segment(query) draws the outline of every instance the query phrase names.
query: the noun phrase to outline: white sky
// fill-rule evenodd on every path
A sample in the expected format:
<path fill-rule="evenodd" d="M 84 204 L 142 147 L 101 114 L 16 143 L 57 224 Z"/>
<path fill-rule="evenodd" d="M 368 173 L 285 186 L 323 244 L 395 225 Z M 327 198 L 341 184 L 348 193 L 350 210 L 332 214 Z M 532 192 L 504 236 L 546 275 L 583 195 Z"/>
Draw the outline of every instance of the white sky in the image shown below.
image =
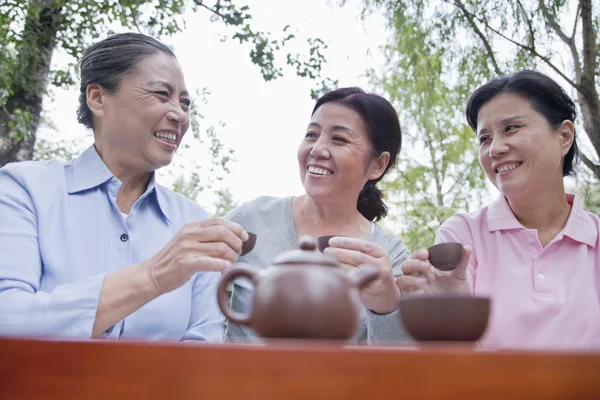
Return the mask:
<path fill-rule="evenodd" d="M 207 13 L 188 13 L 185 17 L 187 28 L 183 33 L 162 40 L 173 47 L 184 70 L 187 85 L 190 93 L 207 86 L 211 91 L 207 105 L 200 108 L 207 122 L 215 125 L 221 120 L 227 127 L 218 128 L 218 136 L 225 145 L 234 149 L 237 162 L 232 165 L 231 172 L 222 185 L 229 188 L 237 202 L 247 201 L 261 195 L 282 196 L 303 193 L 297 169 L 296 150 L 308 123 L 314 102 L 310 97 L 310 89 L 316 85 L 308 79 L 298 78 L 290 67 L 284 71 L 284 76 L 270 83 L 263 80 L 258 68 L 251 63 L 248 53 L 250 49 L 232 40 L 224 42 L 219 40 L 219 35 L 231 33 L 222 23 L 210 23 Z M 384 44 L 387 36 L 382 17 L 373 16 L 366 26 L 360 18 L 360 0 L 352 0 L 343 8 L 324 0 L 248 0 L 254 29 L 272 32 L 275 38 L 288 23 L 303 37 L 320 37 L 330 46 L 326 53 L 327 61 L 323 75 L 339 80 L 339 86 L 357 85 L 368 89 L 364 74 L 368 67 L 374 67 L 382 61 L 377 48 Z M 54 102 L 44 105 L 61 137 L 91 143 L 91 133 L 76 122 L 77 89 L 67 91 L 55 90 Z M 200 204 L 210 210 L 214 198 L 208 193 L 198 197 Z M 298 40 L 299 52 L 308 48 L 304 40 Z M 64 57 L 56 53 L 53 63 L 64 63 Z M 184 140 L 192 141 L 192 136 L 189 132 Z M 280 65 L 284 65 L 283 51 Z"/>
<path fill-rule="evenodd" d="M 207 105 L 199 106 L 207 125 L 216 125 L 223 121 L 227 127 L 217 128 L 218 136 L 225 146 L 234 149 L 237 162 L 231 165 L 231 174 L 222 182 L 222 186 L 229 188 L 236 202 L 241 203 L 262 195 L 283 196 L 303 193 L 297 169 L 296 151 L 310 117 L 314 102 L 310 97 L 310 89 L 315 87 L 315 82 L 297 77 L 291 68 L 284 69 L 284 76 L 274 81 L 264 82 L 257 66 L 251 64 L 248 47 L 232 40 L 223 42 L 220 35 L 231 35 L 233 31 L 219 23 L 210 23 L 208 11 L 195 13 L 188 12 L 185 16 L 187 27 L 183 33 L 160 39 L 174 48 L 185 74 L 187 86 L 191 94 L 206 86 L 211 91 Z M 369 89 L 365 73 L 369 68 L 379 69 L 383 61 L 379 48 L 384 45 L 388 36 L 385 19 L 378 15 L 372 15 L 366 23 L 360 19 L 360 0 L 348 0 L 345 7 L 336 6 L 339 0 L 245 0 L 253 17 L 253 29 L 272 32 L 275 39 L 288 24 L 299 33 L 298 48 L 292 50 L 302 53 L 307 51 L 305 37 L 320 37 L 330 46 L 326 53 L 327 64 L 322 72 L 323 76 L 339 80 L 339 86 L 360 86 Z M 59 132 L 53 136 L 92 144 L 91 133 L 76 122 L 76 114 L 78 92 L 75 88 L 69 91 L 54 90 L 54 101 L 45 103 L 45 109 Z M 203 192 L 197 200 L 210 212 L 216 196 L 210 192 Z M 197 161 L 202 165 L 209 165 L 206 155 L 187 152 L 187 157 L 199 157 Z M 64 54 L 56 53 L 52 63 L 60 64 L 65 62 Z M 49 138 L 53 135 L 42 128 L 39 136 Z M 170 177 L 162 174 L 162 184 L 170 184 Z M 286 52 L 282 51 L 279 65 L 284 65 Z M 189 143 L 194 141 L 189 131 L 185 139 Z M 189 168 L 178 172 L 189 174 L 194 170 Z"/>

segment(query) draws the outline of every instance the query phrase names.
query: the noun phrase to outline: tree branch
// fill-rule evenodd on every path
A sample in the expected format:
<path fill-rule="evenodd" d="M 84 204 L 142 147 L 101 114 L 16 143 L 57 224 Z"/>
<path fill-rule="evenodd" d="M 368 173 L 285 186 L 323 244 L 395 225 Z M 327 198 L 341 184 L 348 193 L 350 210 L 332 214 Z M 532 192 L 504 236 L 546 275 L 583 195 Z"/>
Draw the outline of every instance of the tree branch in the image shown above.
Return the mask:
<path fill-rule="evenodd" d="M 576 89 L 579 90 L 581 89 L 581 85 L 579 85 L 570 78 L 568 77 L 546 57 L 540 54 L 536 49 L 518 42 L 513 39 L 508 37 L 494 28 L 486 21 L 476 16 L 470 12 L 460 5 L 447 0 L 443 0 L 461 9 L 466 14 L 470 15 L 470 18 L 474 19 L 481 23 L 488 29 L 497 35 L 508 41 L 513 44 L 525 50 L 530 52 L 533 56 L 537 57 L 543 61 L 551 68 L 568 83 Z"/>
<path fill-rule="evenodd" d="M 455 6 L 459 8 L 463 13 L 469 22 L 471 26 L 477 35 L 482 41 L 487 53 L 490 58 L 494 68 L 494 70 L 497 75 L 501 75 L 503 74 L 497 63 L 493 50 L 489 42 L 483 33 L 475 23 L 473 19 L 473 14 L 467 11 L 463 3 L 459 0 L 457 0 L 458 4 L 453 3 L 453 2 L 448 0 L 444 0 L 445 2 Z"/>
<path fill-rule="evenodd" d="M 580 156 L 583 162 L 594 174 L 599 180 L 600 178 L 600 165 L 595 164 L 592 160 L 591 160 L 582 152 L 580 152 Z"/>
<path fill-rule="evenodd" d="M 539 0 L 539 5 L 546 20 L 556 33 L 561 39 L 569 48 L 571 52 L 574 64 L 574 68 L 576 77 L 576 82 L 579 86 L 581 83 L 581 66 L 578 52 L 575 43 L 573 36 L 568 37 L 562 30 L 558 24 L 545 5 L 543 0 Z M 579 12 L 579 5 L 576 13 L 576 17 L 574 31 L 573 35 L 574 35 L 577 24 L 577 16 Z"/>
<path fill-rule="evenodd" d="M 529 34 L 530 38 L 529 41 L 530 47 L 535 48 L 535 37 L 532 22 L 532 20 L 528 18 L 527 12 L 522 3 L 520 0 L 517 0 L 517 3 L 520 8 L 523 15 L 528 26 Z"/>
<path fill-rule="evenodd" d="M 575 20 L 571 36 L 570 35 L 571 40 L 574 40 L 575 35 L 578 24 L 579 17 L 581 10 L 581 3 L 578 3 L 578 5 L 575 16 Z"/>
<path fill-rule="evenodd" d="M 582 27 L 583 45 L 583 49 L 582 53 L 583 61 L 583 71 L 582 80 L 584 89 L 589 89 L 585 86 L 591 85 L 593 86 L 595 75 L 596 60 L 595 55 L 595 48 L 596 46 L 594 29 L 592 17 L 592 7 L 591 0 L 580 0 L 581 10 Z"/>

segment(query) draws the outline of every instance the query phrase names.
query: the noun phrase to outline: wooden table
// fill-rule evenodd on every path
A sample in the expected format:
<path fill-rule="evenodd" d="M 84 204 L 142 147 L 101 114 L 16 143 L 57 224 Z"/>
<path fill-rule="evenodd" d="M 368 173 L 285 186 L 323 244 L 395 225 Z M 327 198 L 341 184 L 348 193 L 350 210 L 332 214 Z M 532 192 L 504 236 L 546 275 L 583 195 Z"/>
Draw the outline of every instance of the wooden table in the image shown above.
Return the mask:
<path fill-rule="evenodd" d="M 67 400 L 120 399 L 134 400 L 175 399 L 396 399 L 600 399 L 600 353 L 486 352 L 466 348 L 442 346 L 417 349 L 348 347 L 335 343 L 318 343 L 284 342 L 265 345 L 224 345 L 90 341 L 85 342 L 0 339 L 0 400 L 55 399 Z"/>

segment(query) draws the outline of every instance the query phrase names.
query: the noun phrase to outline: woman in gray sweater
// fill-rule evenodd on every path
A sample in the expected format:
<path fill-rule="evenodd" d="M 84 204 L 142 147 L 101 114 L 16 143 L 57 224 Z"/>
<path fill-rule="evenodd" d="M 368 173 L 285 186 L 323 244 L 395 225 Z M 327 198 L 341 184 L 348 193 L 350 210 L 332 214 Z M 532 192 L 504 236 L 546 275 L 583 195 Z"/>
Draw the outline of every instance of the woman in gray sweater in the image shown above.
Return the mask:
<path fill-rule="evenodd" d="M 394 165 L 401 147 L 401 130 L 396 111 L 388 101 L 378 95 L 365 92 L 359 88 L 342 88 L 330 92 L 318 99 L 304 137 L 298 149 L 298 162 L 305 193 L 299 196 L 279 198 L 261 197 L 246 203 L 229 213 L 226 217 L 259 236 L 253 251 L 239 258 L 239 262 L 250 264 L 260 268 L 267 267 L 278 254 L 298 248 L 298 238 L 305 235 L 316 237 L 326 235 L 341 235 L 330 240 L 330 247 L 324 250 L 338 259 L 345 267 L 350 268 L 363 264 L 376 265 L 380 270 L 382 276 L 361 292 L 364 309 L 355 339 L 359 342 L 377 343 L 409 340 L 399 323 L 397 305 L 400 294 L 394 278 L 401 275 L 401 263 L 411 255 L 400 239 L 386 232 L 376 222 L 387 215 L 387 208 L 382 199 L 383 193 L 375 186 Z M 251 308 L 252 285 L 243 280 L 235 280 L 230 304 L 233 311 L 247 313 Z M 229 321 L 226 337 L 231 341 L 256 341 L 256 334 L 250 329 Z"/>

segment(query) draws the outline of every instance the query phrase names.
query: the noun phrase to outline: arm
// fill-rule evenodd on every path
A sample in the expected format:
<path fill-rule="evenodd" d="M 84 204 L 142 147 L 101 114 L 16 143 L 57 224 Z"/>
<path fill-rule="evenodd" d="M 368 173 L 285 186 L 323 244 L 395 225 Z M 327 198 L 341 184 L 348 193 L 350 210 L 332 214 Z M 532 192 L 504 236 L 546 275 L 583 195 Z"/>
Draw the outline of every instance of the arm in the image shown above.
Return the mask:
<path fill-rule="evenodd" d="M 188 328 L 181 341 L 203 341 L 217 343 L 223 342 L 223 331 L 225 319 L 218 305 L 217 298 L 217 288 L 221 274 L 214 272 L 196 273 L 192 290 L 192 299 L 190 321 Z"/>
<path fill-rule="evenodd" d="M 366 323 L 367 339 L 369 344 L 404 341 L 408 338 L 399 322 L 398 309 L 398 302 L 400 298 L 400 292 L 395 283 L 395 274 L 401 274 L 400 264 L 411 255 L 401 242 L 397 242 L 395 251 L 390 252 L 394 255 L 394 261 L 390 262 L 390 254 L 379 245 L 362 239 L 335 237 L 330 240 L 330 247 L 324 251 L 334 256 L 343 264 L 354 267 L 364 264 L 376 265 L 380 270 L 380 278 L 363 289 L 361 293 L 361 298 L 366 309 L 367 319 Z"/>
<path fill-rule="evenodd" d="M 40 291 L 40 284 L 43 268 L 38 242 L 38 225 L 36 212 L 33 200 L 21 182 L 18 175 L 3 167 L 0 172 L 0 334 L 15 335 L 86 337 L 91 336 L 101 289 L 105 278 L 104 274 L 94 276 L 57 286 L 51 293 Z"/>
<path fill-rule="evenodd" d="M 49 292 L 39 290 L 44 268 L 38 243 L 38 225 L 34 202 L 18 175 L 5 168 L 0 171 L 0 284 L 0 334 L 20 335 L 84 337 L 98 337 L 124 318 L 153 299 L 184 284 L 196 271 L 221 270 L 237 259 L 245 233 L 242 228 L 227 221 L 211 220 L 186 225 L 162 250 L 148 260 L 110 274 L 101 274 L 59 285 Z"/>
<path fill-rule="evenodd" d="M 384 345 L 392 343 L 401 344 L 406 344 L 413 341 L 407 333 L 400 320 L 399 309 L 387 314 L 379 314 L 367 309 L 367 339 L 369 345 Z M 401 267 L 402 263 L 410 257 L 410 251 L 401 243 L 397 246 L 400 247 L 399 252 L 394 257 L 391 263 L 393 273 L 395 277 L 402 275 L 402 271 Z"/>

